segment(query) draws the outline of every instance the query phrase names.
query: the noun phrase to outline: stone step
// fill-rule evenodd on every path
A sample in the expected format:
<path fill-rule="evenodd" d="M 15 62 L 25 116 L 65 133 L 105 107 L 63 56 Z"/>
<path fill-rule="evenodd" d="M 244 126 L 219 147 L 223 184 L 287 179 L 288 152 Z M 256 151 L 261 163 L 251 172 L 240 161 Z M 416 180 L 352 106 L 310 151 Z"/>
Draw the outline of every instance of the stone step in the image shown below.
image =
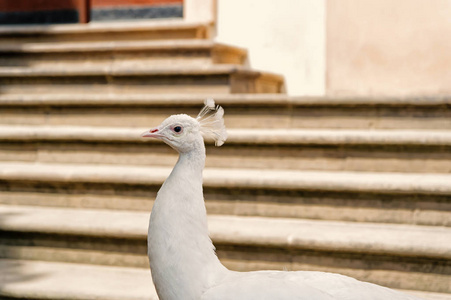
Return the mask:
<path fill-rule="evenodd" d="M 113 66 L 102 67 L 96 66 L 65 69 L 57 68 L 36 68 L 4 67 L 0 69 L 0 90 L 1 94 L 28 93 L 59 93 L 63 92 L 76 94 L 95 93 L 117 93 L 121 94 L 128 93 L 203 93 L 207 94 L 216 93 L 279 93 L 283 91 L 283 77 L 275 74 L 260 72 L 238 65 L 221 64 L 201 67 L 191 66 L 168 66 L 156 67 L 144 65 L 139 67 Z"/>
<path fill-rule="evenodd" d="M 362 222 L 401 223 L 440 226 L 451 226 L 451 174 L 398 173 L 342 172 L 207 168 L 204 172 L 204 192 L 208 212 L 212 214 L 288 218 L 297 218 Z M 119 210 L 149 211 L 156 194 L 162 183 L 169 174 L 173 167 L 156 167 L 100 165 L 84 165 L 0 162 L 0 203 L 22 205 L 54 206 L 80 208 L 109 208 Z"/>
<path fill-rule="evenodd" d="M 209 142 L 207 149 L 207 167 L 313 170 L 344 171 L 440 173 L 451 173 L 451 131 L 401 130 L 337 130 L 291 129 L 287 130 L 275 129 L 228 129 L 228 141 L 222 148 L 216 148 Z M 176 151 L 168 151 L 168 147 L 163 142 L 152 139 L 144 139 L 139 136 L 146 128 L 89 127 L 73 126 L 30 126 L 0 125 L 0 161 L 16 161 L 50 163 L 77 163 L 169 166 L 173 166 L 177 159 Z"/>
<path fill-rule="evenodd" d="M 225 108 L 225 120 L 228 128 L 278 128 L 282 129 L 293 128 L 303 128 L 392 129 L 451 130 L 451 98 L 357 98 L 289 97 L 285 95 L 264 94 L 212 95 L 218 104 Z M 153 127 L 172 114 L 185 113 L 196 116 L 199 111 L 206 96 L 199 95 L 175 94 L 158 95 L 133 93 L 127 94 L 119 94 L 109 93 L 97 94 L 86 91 L 86 93 L 41 94 L 28 91 L 32 94 L 0 94 L 0 124 L 61 125 L 110 126 L 121 127 Z"/>
<path fill-rule="evenodd" d="M 246 58 L 246 50 L 206 40 L 192 39 L 194 40 L 161 40 L 98 42 L 70 42 L 13 44 L 0 45 L 0 69 L 4 67 L 43 68 L 59 68 L 63 69 L 72 68 L 90 68 L 94 66 L 107 67 L 126 66 L 130 68 L 145 66 L 185 66 L 189 65 L 196 66 L 202 66 L 214 64 L 243 64 Z"/>
<path fill-rule="evenodd" d="M 394 288 L 411 289 L 430 292 L 451 293 L 451 271 L 449 264 L 451 257 L 451 245 L 447 242 L 451 237 L 451 229 L 443 227 L 361 223 L 249 217 L 223 216 L 210 215 L 208 223 L 211 236 L 217 248 L 218 255 L 223 263 L 231 269 L 242 271 L 262 269 L 314 270 L 336 272 Z M 146 240 L 149 212 L 121 212 L 105 210 L 89 210 L 0 205 L 2 239 L 2 257 L 8 259 L 46 260 L 79 263 L 94 263 L 127 267 L 130 261 L 134 267 L 148 268 L 146 253 Z"/>
<path fill-rule="evenodd" d="M 9 271 L 0 273 L 0 297 L 11 299 L 54 299 L 71 300 L 75 299 L 86 300 L 94 299 L 105 300 L 125 299 L 138 300 L 157 300 L 158 298 L 151 282 L 150 272 L 142 269 L 86 265 L 35 261 L 0 259 L 0 269 Z M 451 300 L 451 294 L 432 293 L 408 290 L 403 292 L 430 300 Z M 72 272 L 67 272 L 68 268 Z"/>
<path fill-rule="evenodd" d="M 149 271 L 144 269 L 121 267 L 112 267 L 76 264 L 6 259 L 0 259 L 0 269 L 4 272 L 0 272 L 0 299 L 28 299 L 39 300 L 43 299 L 78 300 L 121 300 L 125 299 L 136 300 L 158 300 Z"/>
<path fill-rule="evenodd" d="M 1 26 L 0 31 L 0 44 L 7 44 L 40 43 L 67 42 L 106 41 L 141 40 L 156 40 L 179 39 L 205 39 L 210 37 L 210 26 L 206 24 L 189 22 L 181 20 L 161 20 L 157 21 L 127 22 L 107 22 L 84 24 L 58 25 Z"/>

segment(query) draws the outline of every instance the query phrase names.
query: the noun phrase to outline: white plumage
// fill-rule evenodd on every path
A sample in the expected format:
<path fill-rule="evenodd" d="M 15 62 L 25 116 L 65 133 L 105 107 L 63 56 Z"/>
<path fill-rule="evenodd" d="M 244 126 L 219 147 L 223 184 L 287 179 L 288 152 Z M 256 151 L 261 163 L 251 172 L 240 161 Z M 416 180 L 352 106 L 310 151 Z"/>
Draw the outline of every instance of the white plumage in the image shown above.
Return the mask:
<path fill-rule="evenodd" d="M 202 189 L 202 174 L 206 157 L 203 135 L 214 139 L 217 146 L 222 145 L 227 137 L 223 118 L 224 110 L 209 99 L 196 119 L 184 114 L 170 116 L 159 126 L 146 132 L 141 136 L 158 138 L 179 152 L 179 158 L 173 170 L 159 191 L 151 214 L 148 233 L 148 253 L 152 277 L 160 300 L 259 300 L 272 299 L 283 300 L 287 299 L 318 300 L 336 299 L 341 300 L 412 300 L 418 298 L 376 285 L 359 281 L 349 277 L 333 273 L 299 271 L 295 272 L 277 271 L 233 272 L 224 267 L 216 256 L 215 249 L 209 236 L 207 225 L 207 218 Z"/>

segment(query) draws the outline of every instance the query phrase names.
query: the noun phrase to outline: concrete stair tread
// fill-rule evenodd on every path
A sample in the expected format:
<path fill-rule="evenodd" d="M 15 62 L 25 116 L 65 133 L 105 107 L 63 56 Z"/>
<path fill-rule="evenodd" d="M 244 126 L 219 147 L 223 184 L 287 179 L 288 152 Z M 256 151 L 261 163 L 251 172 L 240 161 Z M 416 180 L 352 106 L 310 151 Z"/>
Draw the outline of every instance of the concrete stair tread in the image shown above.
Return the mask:
<path fill-rule="evenodd" d="M 116 41 L 79 42 L 26 43 L 20 45 L 14 44 L 5 44 L 0 45 L 0 54 L 5 52 L 30 53 L 61 53 L 92 52 L 115 51 L 127 51 L 140 50 L 144 51 L 161 50 L 171 50 L 208 49 L 225 49 L 239 53 L 242 55 L 246 55 L 246 50 L 242 48 L 237 47 L 215 42 L 210 40 L 200 40 L 170 40 Z"/>
<path fill-rule="evenodd" d="M 405 293 L 406 293 L 419 297 L 423 299 L 432 300 L 451 300 L 451 294 L 447 293 L 436 293 L 426 292 L 407 290 L 402 291 Z"/>
<path fill-rule="evenodd" d="M 451 258 L 451 246 L 448 242 L 451 238 L 451 228 L 432 226 L 404 225 L 312 220 L 210 215 L 208 220 L 211 237 L 215 243 L 224 244 L 269 247 L 279 247 L 289 249 L 296 249 L 353 253 L 447 259 Z M 0 205 L 0 212 L 2 219 L 0 227 L 3 231 L 43 233 L 122 238 L 146 239 L 149 213 L 107 210 L 98 210 L 4 205 Z"/>
<path fill-rule="evenodd" d="M 359 145 L 371 144 L 388 145 L 451 145 L 451 131 L 431 130 L 359 130 L 339 129 L 337 130 L 331 129 L 243 129 L 231 129 L 231 142 L 236 143 L 263 144 L 281 144 L 288 145 L 293 144 L 298 145 L 307 144 L 348 145 L 356 144 Z"/>
<path fill-rule="evenodd" d="M 14 67 L 0 67 L 0 78 L 3 77 L 9 78 L 14 77 L 40 77 L 93 76 L 180 76 L 185 75 L 196 76 L 239 74 L 245 76 L 257 77 L 264 76 L 269 79 L 282 82 L 284 77 L 277 74 L 266 72 L 262 72 L 238 65 L 221 64 L 217 65 L 207 65 L 202 67 L 194 66 L 164 66 L 158 67 L 143 65 L 139 67 L 117 66 L 113 65 L 109 66 L 92 66 L 77 68 L 72 67 L 68 69 L 59 67 L 32 68 Z"/>
<path fill-rule="evenodd" d="M 431 173 L 341 172 L 309 171 L 283 170 L 230 169 L 208 168 L 204 170 L 204 186 L 227 188 L 237 188 L 313 190 L 340 192 L 359 192 L 401 194 L 413 194 L 451 195 L 451 174 Z M 9 180 L 72 182 L 87 182 L 120 184 L 159 185 L 168 177 L 172 167 L 151 167 L 112 165 L 83 165 L 30 163 L 12 162 L 0 162 L 0 180 Z"/>
<path fill-rule="evenodd" d="M 177 30 L 184 29 L 209 28 L 208 24 L 196 22 L 188 22 L 181 20 L 154 20 L 152 21 L 117 22 L 97 22 L 85 24 L 43 25 L 24 25 L 4 26 L 0 27 L 0 37 L 5 36 L 18 35 L 49 35 L 68 34 L 98 33 L 129 32 L 140 31 L 142 32 L 160 30 Z"/>
<path fill-rule="evenodd" d="M 12 93 L 3 93 L 0 97 L 0 119 L 2 124 L 25 124 L 42 125 L 47 124 L 64 125 L 83 124 L 92 126 L 133 127 L 146 127 L 160 122 L 169 115 L 182 112 L 193 115 L 198 113 L 205 98 L 212 97 L 226 109 L 226 125 L 230 128 L 279 128 L 342 129 L 447 130 L 451 130 L 451 97 L 414 98 L 366 98 L 291 97 L 280 94 L 244 94 L 236 89 L 232 95 L 220 95 L 213 91 L 207 95 L 195 94 L 181 94 L 173 89 L 161 95 L 150 93 L 144 94 L 142 89 L 133 89 L 133 93 L 123 93 L 120 89 L 92 88 L 80 94 L 81 87 L 72 94 L 61 88 L 46 87 L 46 93 L 22 84 L 23 89 L 16 88 Z M 112 78 L 119 81 L 121 76 Z M 6 90 L 11 88 L 5 85 Z"/>
<path fill-rule="evenodd" d="M 171 66 L 176 65 L 181 66 L 192 65 L 203 66 L 209 64 L 235 64 L 242 65 L 246 59 L 247 53 L 245 49 L 215 42 L 211 40 L 194 39 L 144 40 L 107 41 L 55 42 L 26 43 L 19 44 L 9 43 L 0 44 L 0 66 L 0 70 L 9 67 L 49 69 L 50 68 L 78 70 L 83 69 L 90 70 L 94 66 L 108 68 L 115 66 L 138 68 L 142 66 L 151 66 L 156 69 L 160 66 Z"/>
<path fill-rule="evenodd" d="M 205 95 L 185 94 L 166 94 L 162 95 L 146 94 L 94 94 L 89 92 L 81 95 L 76 95 L 68 93 L 64 94 L 24 94 L 0 95 L 0 106 L 38 106 L 42 105 L 63 106 L 85 106 L 89 107 L 94 106 L 153 106 L 191 106 L 200 107 L 205 98 Z M 288 96 L 284 94 L 216 94 L 209 97 L 215 99 L 217 103 L 227 107 L 236 106 L 244 107 L 267 106 L 280 106 L 284 107 L 301 106 L 388 106 L 394 107 L 401 106 L 445 106 L 451 105 L 451 97 L 407 97 L 403 98 L 397 97 L 336 97 Z"/>
<path fill-rule="evenodd" d="M 199 22 L 188 22 L 182 19 L 167 19 L 163 20 L 152 20 L 125 22 L 98 22 L 86 24 L 36 25 L 3 26 L 0 29 L 0 40 L 9 44 L 19 44 L 34 42 L 42 43 L 55 42 L 83 42 L 90 41 L 145 40 L 191 39 L 207 39 L 211 38 L 211 24 Z"/>
<path fill-rule="evenodd" d="M 151 280 L 151 276 L 149 270 L 119 267 L 85 265 L 49 262 L 0 259 L 0 269 L 10 271 L 0 273 L 0 295 L 13 298 L 52 299 L 74 299 L 85 300 L 89 299 L 110 300 L 120 299 L 141 300 L 158 300 L 157 296 Z M 429 300 L 451 300 L 451 294 L 434 293 L 408 290 L 404 292 Z"/>
<path fill-rule="evenodd" d="M 142 300 L 158 300 L 157 295 L 153 286 L 149 270 L 123 267 L 111 267 L 62 263 L 33 261 L 0 259 L 0 297 L 4 297 L 24 299 L 77 299 L 84 300 L 91 299 L 108 300 L 121 299 Z"/>
<path fill-rule="evenodd" d="M 411 145 L 434 146 L 451 146 L 451 131 L 443 130 L 365 130 L 359 129 L 355 130 L 345 129 L 228 129 L 228 137 L 227 144 L 283 145 Z M 15 140 L 62 141 L 88 141 L 111 142 L 138 142 L 140 141 L 161 143 L 153 139 L 141 139 L 140 134 L 149 128 L 94 127 L 86 126 L 51 126 L 43 125 L 39 126 L 21 125 L 0 125 L 0 140 Z"/>

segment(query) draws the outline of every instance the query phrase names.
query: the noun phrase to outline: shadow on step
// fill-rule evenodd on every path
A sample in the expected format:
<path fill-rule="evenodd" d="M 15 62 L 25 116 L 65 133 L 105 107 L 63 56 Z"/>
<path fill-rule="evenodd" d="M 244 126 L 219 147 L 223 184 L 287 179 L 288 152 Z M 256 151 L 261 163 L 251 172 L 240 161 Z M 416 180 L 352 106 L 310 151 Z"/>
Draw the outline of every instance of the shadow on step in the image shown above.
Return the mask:
<path fill-rule="evenodd" d="M 30 283 L 46 276 L 44 273 L 27 268 L 22 261 L 8 258 L 13 258 L 19 256 L 16 249 L 12 248 L 3 247 L 3 243 L 1 243 L 0 248 L 0 299 L 18 299 L 14 295 L 14 290 L 25 283 Z M 4 213 L 0 212 L 0 227 L 3 228 L 3 223 L 9 218 L 13 216 L 8 213 Z M 0 236 L 2 240 L 5 236 L 5 232 L 0 231 Z"/>

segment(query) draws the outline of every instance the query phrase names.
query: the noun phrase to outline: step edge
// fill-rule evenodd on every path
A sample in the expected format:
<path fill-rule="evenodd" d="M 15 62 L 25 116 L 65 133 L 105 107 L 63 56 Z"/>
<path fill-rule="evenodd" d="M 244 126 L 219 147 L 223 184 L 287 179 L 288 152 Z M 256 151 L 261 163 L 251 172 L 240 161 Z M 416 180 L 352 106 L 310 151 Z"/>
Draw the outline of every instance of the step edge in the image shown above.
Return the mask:
<path fill-rule="evenodd" d="M 305 190 L 314 191 L 370 193 L 379 194 L 392 194 L 451 195 L 450 174 L 436 173 L 397 173 L 389 172 L 309 171 L 283 170 L 229 169 L 205 168 L 204 173 L 204 186 L 214 188 L 274 189 L 279 190 Z M 153 167 L 105 165 L 83 165 L 35 163 L 1 162 L 0 167 L 0 179 L 10 181 L 60 182 L 71 183 L 83 182 L 90 183 L 103 183 L 133 185 L 145 185 L 149 186 L 162 184 L 171 171 L 171 167 Z"/>
<path fill-rule="evenodd" d="M 282 219 L 258 217 L 243 217 L 210 215 L 208 219 L 210 235 L 216 245 L 245 245 L 249 246 L 320 251 L 330 251 L 347 253 L 418 257 L 441 259 L 451 259 L 451 247 L 444 242 L 438 244 L 438 240 L 447 240 L 446 236 L 451 237 L 451 228 L 429 226 L 396 224 L 358 223 L 338 221 L 326 221 L 294 219 Z M 20 213 L 27 216 L 27 220 L 12 222 L 7 219 L 0 225 L 1 230 L 5 232 L 23 232 L 91 236 L 142 239 L 147 239 L 148 213 L 140 212 L 122 212 L 103 210 L 79 210 L 75 209 L 4 205 L 0 205 L 0 210 L 9 213 Z M 85 223 L 93 220 L 87 228 L 74 224 L 65 227 L 58 220 L 52 220 L 48 217 L 49 224 L 43 224 L 42 218 L 30 214 L 31 209 L 33 213 L 66 215 L 66 217 L 76 216 Z M 115 227 L 105 225 L 122 218 L 122 222 Z M 375 233 L 386 235 L 384 240 L 375 238 Z M 387 239 L 386 236 L 393 236 L 396 231 L 401 238 Z M 344 238 L 338 238 L 336 232 L 347 233 Z M 318 234 L 318 230 L 324 232 L 333 233 L 328 236 Z M 307 228 L 315 233 L 310 233 L 298 227 Z M 424 243 L 424 236 L 431 239 L 428 243 Z M 268 232 L 268 228 L 271 228 L 277 232 Z M 357 242 L 356 237 L 363 238 Z M 99 224 L 102 219 L 107 221 Z"/>
<path fill-rule="evenodd" d="M 48 67 L 44 68 L 32 68 L 10 67 L 4 67 L 0 68 L 0 78 L 26 78 L 49 77 L 101 77 L 106 76 L 117 77 L 132 76 L 130 77 L 151 76 L 188 76 L 227 75 L 232 76 L 238 74 L 247 77 L 252 77 L 257 78 L 263 76 L 267 76 L 270 80 L 283 82 L 283 76 L 281 75 L 269 72 L 256 70 L 244 66 L 231 64 L 215 64 L 217 65 L 199 66 L 174 66 L 176 67 L 162 66 L 157 67 L 151 66 L 143 66 L 138 69 L 125 66 L 98 66 L 86 68 L 81 68 L 77 70 L 71 69 L 69 73 L 66 69 L 60 67 L 52 69 Z"/>
<path fill-rule="evenodd" d="M 70 24 L 42 25 L 25 25 L 3 26 L 0 27 L 0 38 L 2 37 L 14 35 L 33 35 L 37 34 L 46 35 L 69 34 L 99 33 L 108 32 L 122 32 L 137 31 L 160 30 L 197 29 L 207 29 L 211 27 L 208 23 L 198 22 L 190 22 L 183 20 L 173 19 L 175 20 L 157 20 L 145 21 L 123 22 L 103 22 L 83 24 Z"/>
<path fill-rule="evenodd" d="M 27 53 L 31 54 L 44 53 L 74 53 L 117 52 L 152 50 L 192 50 L 205 49 L 209 50 L 220 49 L 236 53 L 239 55 L 245 55 L 247 51 L 243 48 L 223 43 L 219 43 L 209 40 L 151 40 L 147 41 L 109 41 L 87 42 L 80 42 L 38 43 L 16 44 L 10 44 L 0 45 L 0 55 L 3 53 Z"/>
<path fill-rule="evenodd" d="M 329 145 L 406 146 L 451 146 L 451 131 L 445 130 L 376 130 L 322 129 L 228 129 L 227 145 L 281 145 L 285 146 L 312 145 Z M 56 126 L 41 125 L 37 126 L 17 125 L 0 125 L 0 140 L 5 141 L 73 141 L 90 142 L 95 141 L 107 143 L 121 142 L 140 143 L 162 143 L 154 139 L 144 139 L 139 136 L 147 128 L 138 128 L 71 126 L 66 125 Z M 206 142 L 210 144 L 211 140 Z"/>
<path fill-rule="evenodd" d="M 358 107 L 356 106 L 371 107 L 377 106 L 392 107 L 406 106 L 421 107 L 451 106 L 451 97 L 444 97 L 440 96 L 432 97 L 430 96 L 418 97 L 311 97 L 307 96 L 301 97 L 278 94 L 242 94 L 224 95 L 218 94 L 209 96 L 215 99 L 218 104 L 226 106 L 240 106 L 238 107 L 261 106 L 298 107 L 305 106 Z M 136 106 L 146 105 L 150 106 L 165 105 L 201 106 L 206 96 L 202 95 L 171 94 L 167 95 L 160 95 L 138 94 L 129 95 L 111 94 L 107 95 L 101 94 L 87 94 L 83 95 L 63 94 L 51 94 L 45 95 L 22 94 L 20 95 L 0 95 L 0 106 L 25 106 L 48 105 L 73 106 L 101 106 L 99 105 Z"/>

